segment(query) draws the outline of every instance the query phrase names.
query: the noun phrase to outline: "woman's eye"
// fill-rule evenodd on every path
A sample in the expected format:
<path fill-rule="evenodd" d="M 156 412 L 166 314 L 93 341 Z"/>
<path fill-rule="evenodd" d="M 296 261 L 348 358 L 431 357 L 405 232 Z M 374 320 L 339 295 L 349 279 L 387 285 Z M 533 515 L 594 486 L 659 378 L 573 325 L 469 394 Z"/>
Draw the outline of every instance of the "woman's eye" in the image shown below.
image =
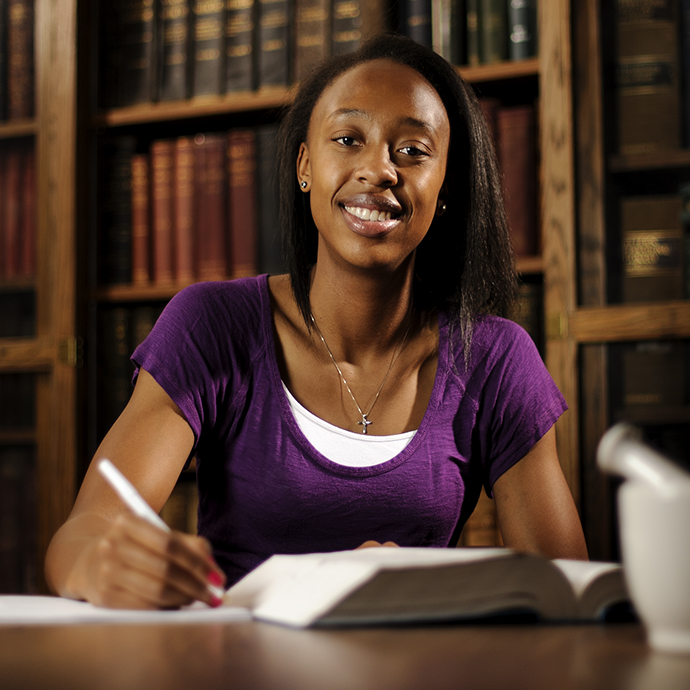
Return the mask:
<path fill-rule="evenodd" d="M 413 146 L 405 146 L 398 150 L 403 154 L 415 157 L 424 156 L 428 154 L 421 149 L 417 147 Z"/>
<path fill-rule="evenodd" d="M 343 145 L 348 147 L 356 145 L 356 139 L 351 136 L 340 136 L 333 140 Z"/>

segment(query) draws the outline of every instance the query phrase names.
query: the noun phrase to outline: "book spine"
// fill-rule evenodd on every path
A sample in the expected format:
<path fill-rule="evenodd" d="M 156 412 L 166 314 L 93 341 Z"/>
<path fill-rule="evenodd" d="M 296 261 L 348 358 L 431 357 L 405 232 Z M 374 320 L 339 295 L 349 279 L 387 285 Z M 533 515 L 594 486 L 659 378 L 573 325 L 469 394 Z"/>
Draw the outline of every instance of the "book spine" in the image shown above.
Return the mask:
<path fill-rule="evenodd" d="M 690 147 L 690 0 L 680 0 L 680 62 L 682 78 L 682 95 L 683 101 L 681 105 L 682 127 L 682 143 L 685 148 Z"/>
<path fill-rule="evenodd" d="M 229 133 L 228 154 L 228 180 L 229 184 L 228 207 L 228 239 L 230 276 L 234 278 L 256 275 L 258 271 L 257 260 L 257 238 L 258 234 L 256 177 L 257 171 L 255 134 L 252 129 L 233 130 Z"/>
<path fill-rule="evenodd" d="M 23 277 L 30 278 L 35 275 L 36 259 L 36 176 L 35 153 L 34 146 L 30 144 L 22 148 L 22 167 L 23 175 L 21 188 L 22 200 L 20 250 L 20 256 L 19 261 L 20 273 Z"/>
<path fill-rule="evenodd" d="M 157 25 L 154 0 L 121 0 L 119 20 L 120 38 L 118 49 L 121 55 L 119 64 L 121 69 L 120 84 L 119 105 L 124 106 L 150 102 L 155 98 L 156 66 L 155 60 L 156 32 Z"/>
<path fill-rule="evenodd" d="M 431 0 L 431 9 L 432 43 L 434 51 L 451 62 L 450 50 L 451 42 L 451 7 L 452 3 L 448 0 Z"/>
<path fill-rule="evenodd" d="M 276 147 L 277 127 L 273 125 L 263 125 L 256 128 L 257 186 L 258 212 L 258 268 L 261 273 L 279 274 L 284 272 L 279 226 L 278 189 L 276 158 Z"/>
<path fill-rule="evenodd" d="M 362 16 L 361 7 L 362 3 L 357 0 L 334 0 L 331 4 L 331 54 L 340 55 L 357 50 L 361 44 L 363 36 L 362 29 Z"/>
<path fill-rule="evenodd" d="M 449 19 L 450 25 L 449 54 L 448 59 L 452 64 L 457 65 L 465 64 L 467 61 L 467 43 L 466 39 L 467 29 L 466 25 L 467 15 L 465 4 L 465 0 L 449 0 L 450 10 Z"/>
<path fill-rule="evenodd" d="M 473 66 L 480 65 L 482 53 L 481 43 L 482 33 L 480 29 L 481 16 L 479 10 L 480 0 L 466 0 L 466 60 L 468 65 Z"/>
<path fill-rule="evenodd" d="M 160 72 L 160 79 L 159 97 L 161 101 L 181 100 L 186 98 L 189 94 L 188 84 L 189 80 L 189 49 L 190 33 L 189 29 L 190 21 L 189 0 L 160 0 L 158 37 L 160 46 L 159 68 Z"/>
<path fill-rule="evenodd" d="M 256 53 L 255 49 L 256 35 L 256 16 L 257 4 L 256 0 L 227 0 L 225 20 L 226 80 L 225 86 L 226 92 L 250 91 L 256 87 Z"/>
<path fill-rule="evenodd" d="M 179 137 L 175 142 L 173 182 L 173 243 L 175 248 L 174 279 L 177 284 L 188 284 L 194 281 L 196 264 L 194 242 L 194 203 L 195 199 L 194 170 L 194 140 L 190 137 Z"/>
<path fill-rule="evenodd" d="M 0 282 L 8 278 L 5 274 L 5 258 L 7 255 L 7 243 L 4 220 L 5 208 L 5 174 L 6 162 L 4 152 L 0 152 Z M 2 332 L 2 321 L 0 321 L 0 332 Z M 4 317 L 4 313 L 0 312 L 0 317 Z"/>
<path fill-rule="evenodd" d="M 331 31 L 330 26 L 330 0 L 295 0 L 295 46 L 294 77 L 296 81 L 301 81 L 318 64 L 330 54 Z"/>
<path fill-rule="evenodd" d="M 402 4 L 404 7 L 404 19 L 400 32 L 419 43 L 433 49 L 432 24 L 432 0 L 406 0 Z"/>
<path fill-rule="evenodd" d="M 224 0 L 193 0 L 193 67 L 192 96 L 217 95 L 221 94 L 225 84 L 225 5 Z"/>
<path fill-rule="evenodd" d="M 0 121 L 5 121 L 7 117 L 8 83 L 8 0 L 0 0 Z"/>
<path fill-rule="evenodd" d="M 22 161 L 21 152 L 15 143 L 5 151 L 5 165 L 3 199 L 3 207 L 4 213 L 2 219 L 4 227 L 4 242 L 3 271 L 4 277 L 10 279 L 17 278 L 20 274 L 20 250 L 22 179 L 21 165 Z"/>
<path fill-rule="evenodd" d="M 8 102 L 7 109 L 8 119 L 13 120 L 33 117 L 34 111 L 34 0 L 8 0 L 7 52 L 8 50 L 7 69 Z"/>
<path fill-rule="evenodd" d="M 536 54 L 536 13 L 535 0 L 508 0 L 508 19 L 509 53 L 508 57 L 512 60 L 521 60 L 532 57 Z"/>
<path fill-rule="evenodd" d="M 170 140 L 159 140 L 152 142 L 150 154 L 151 170 L 151 216 L 152 220 L 151 247 L 151 281 L 157 285 L 168 285 L 173 283 L 173 260 L 172 207 L 174 142 Z"/>
<path fill-rule="evenodd" d="M 480 50 L 481 62 L 488 64 L 506 60 L 508 56 L 507 17 L 505 0 L 481 0 L 479 4 L 481 15 L 480 24 L 482 35 Z"/>
<path fill-rule="evenodd" d="M 259 0 L 258 25 L 258 87 L 273 86 L 285 86 L 289 85 L 291 74 L 291 43 L 290 39 L 292 34 L 291 23 L 291 0 Z"/>
<path fill-rule="evenodd" d="M 538 254 L 536 206 L 536 184 L 537 180 L 535 114 L 532 106 L 500 107 L 496 113 L 498 153 L 503 176 L 504 199 L 514 253 L 520 257 Z"/>
<path fill-rule="evenodd" d="M 684 291 L 683 272 L 683 233 L 681 223 L 682 199 L 675 195 L 646 197 L 625 197 L 621 199 L 622 264 L 623 268 L 622 301 L 629 302 L 682 299 Z"/>
<path fill-rule="evenodd" d="M 199 280 L 222 280 L 227 277 L 226 250 L 226 202 L 227 182 L 226 178 L 227 136 L 219 134 L 206 134 L 195 137 L 195 181 L 196 217 L 194 225 L 197 230 L 196 244 L 197 248 L 197 275 Z"/>
<path fill-rule="evenodd" d="M 136 142 L 133 136 L 121 136 L 105 143 L 102 152 L 103 163 L 102 168 L 103 194 L 99 216 L 101 231 L 99 239 L 98 254 L 100 260 L 99 271 L 99 282 L 103 284 L 131 284 L 131 158 L 135 151 Z"/>
<path fill-rule="evenodd" d="M 150 213 L 150 183 L 149 156 L 143 152 L 132 155 L 131 164 L 131 200 L 132 206 L 131 217 L 132 237 L 131 241 L 132 253 L 132 282 L 136 285 L 147 285 L 150 280 L 150 230 L 151 226 Z"/>
<path fill-rule="evenodd" d="M 617 103 L 618 147 L 621 154 L 641 154 L 679 148 L 681 139 L 678 4 L 675 0 L 661 0 L 651 3 L 640 0 L 617 0 L 616 38 L 617 56 L 615 93 Z"/>
<path fill-rule="evenodd" d="M 132 308 L 130 315 L 130 333 L 129 331 L 130 340 L 129 351 L 132 352 L 148 337 L 157 319 L 160 314 L 160 310 L 149 305 L 143 305 Z"/>

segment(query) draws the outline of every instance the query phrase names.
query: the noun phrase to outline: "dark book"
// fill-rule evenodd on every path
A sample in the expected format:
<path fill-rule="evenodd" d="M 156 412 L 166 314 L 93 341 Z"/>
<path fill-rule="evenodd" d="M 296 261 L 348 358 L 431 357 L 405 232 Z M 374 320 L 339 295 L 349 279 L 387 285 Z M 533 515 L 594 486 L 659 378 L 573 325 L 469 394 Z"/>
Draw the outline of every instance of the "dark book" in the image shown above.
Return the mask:
<path fill-rule="evenodd" d="M 120 53 L 118 64 L 120 72 L 118 105 L 125 106 L 151 102 L 156 97 L 156 55 L 157 25 L 154 0 L 118 0 L 118 19 L 119 39 L 117 49 Z"/>
<path fill-rule="evenodd" d="M 532 106 L 499 107 L 496 114 L 496 121 L 499 159 L 503 177 L 504 200 L 514 252 L 518 257 L 538 254 L 537 211 L 537 176 L 535 112 Z"/>
<path fill-rule="evenodd" d="M 36 421 L 36 380 L 33 374 L 25 373 L 7 372 L 0 375 L 0 430 L 15 430 L 28 431 L 34 428 Z"/>
<path fill-rule="evenodd" d="M 536 54 L 536 31 L 537 27 L 536 16 L 536 0 L 508 0 L 508 57 L 512 60 L 521 60 L 532 57 Z"/>
<path fill-rule="evenodd" d="M 466 41 L 466 63 L 471 66 L 476 66 L 480 64 L 482 57 L 481 43 L 482 35 L 480 29 L 481 16 L 479 10 L 480 0 L 465 0 L 466 10 L 466 21 L 465 25 Z"/>
<path fill-rule="evenodd" d="M 173 283 L 174 248 L 172 223 L 173 219 L 173 185 L 174 141 L 166 139 L 152 142 L 150 152 L 151 178 L 151 281 L 157 285 L 169 285 Z"/>
<path fill-rule="evenodd" d="M 224 0 L 192 0 L 193 16 L 192 47 L 193 63 L 192 96 L 218 95 L 223 92 L 225 85 L 225 5 Z"/>
<path fill-rule="evenodd" d="M 690 183 L 681 186 L 679 191 L 682 203 L 682 209 L 680 217 L 681 224 L 683 228 L 683 242 L 684 256 L 683 260 L 684 274 L 684 299 L 690 299 Z"/>
<path fill-rule="evenodd" d="M 150 269 L 151 219 L 149 155 L 144 153 L 135 153 L 131 159 L 131 199 L 132 209 L 131 213 L 132 281 L 134 285 L 145 285 L 149 283 L 151 278 Z"/>
<path fill-rule="evenodd" d="M 622 299 L 628 302 L 682 299 L 684 295 L 683 268 L 683 233 L 680 217 L 682 209 L 682 198 L 676 195 L 642 197 L 624 197 L 620 201 L 623 275 L 622 284 Z"/>
<path fill-rule="evenodd" d="M 465 32 L 466 11 L 464 0 L 432 0 L 432 39 L 433 49 L 454 65 L 462 64 L 466 61 L 465 46 Z"/>
<path fill-rule="evenodd" d="M 20 147 L 17 142 L 11 142 L 3 153 L 4 161 L 2 213 L 3 235 L 2 255 L 0 259 L 2 263 L 2 275 L 8 279 L 16 279 L 20 274 L 20 258 L 22 195 L 22 155 Z"/>
<path fill-rule="evenodd" d="M 97 372 L 99 396 L 97 404 L 97 430 L 99 441 L 102 439 L 123 411 L 129 400 L 133 389 L 131 381 L 134 369 L 130 360 L 131 352 L 131 337 L 130 332 L 131 322 L 130 309 L 122 307 L 108 307 L 100 310 L 98 314 L 98 331 L 97 338 L 98 368 Z"/>
<path fill-rule="evenodd" d="M 275 86 L 288 86 L 292 75 L 291 60 L 292 51 L 291 38 L 294 34 L 291 24 L 292 10 L 292 0 L 259 0 L 257 24 L 258 28 L 257 48 L 258 74 L 258 87 Z"/>
<path fill-rule="evenodd" d="M 7 119 L 8 79 L 8 63 L 7 58 L 8 48 L 7 44 L 8 38 L 8 0 L 0 0 L 0 122 Z"/>
<path fill-rule="evenodd" d="M 159 0 L 158 44 L 159 52 L 158 60 L 159 70 L 159 100 L 164 101 L 181 100 L 189 97 L 189 86 L 190 22 L 190 15 L 189 0 Z"/>
<path fill-rule="evenodd" d="M 143 342 L 150 333 L 157 319 L 160 315 L 161 309 L 150 305 L 139 305 L 132 309 L 130 315 L 130 344 L 129 349 L 131 353 Z"/>
<path fill-rule="evenodd" d="M 19 267 L 21 275 L 26 278 L 35 277 L 36 267 L 37 222 L 36 167 L 35 150 L 32 142 L 22 148 L 22 200 Z"/>
<path fill-rule="evenodd" d="M 250 91 L 256 87 L 256 15 L 258 7 L 258 0 L 227 0 L 226 4 L 225 27 L 225 81 L 225 90 L 229 93 L 241 91 Z"/>
<path fill-rule="evenodd" d="M 0 338 L 34 337 L 35 333 L 35 324 L 36 306 L 35 293 L 32 289 L 0 290 Z"/>
<path fill-rule="evenodd" d="M 120 105 L 121 84 L 123 53 L 120 43 L 120 9 L 119 0 L 115 2 L 103 2 L 95 3 L 97 16 L 98 38 L 98 78 L 96 86 L 96 101 L 101 108 L 114 108 Z"/>
<path fill-rule="evenodd" d="M 224 280 L 227 276 L 226 224 L 227 164 L 227 136 L 222 134 L 206 134 L 195 137 L 194 163 L 195 167 L 194 179 L 195 187 L 195 216 L 197 269 L 196 273 L 198 280 Z"/>
<path fill-rule="evenodd" d="M 429 48 L 433 48 L 432 25 L 432 0 L 402 0 L 399 4 L 399 9 L 400 33 Z"/>
<path fill-rule="evenodd" d="M 494 147 L 497 151 L 498 144 L 497 131 L 497 112 L 502 105 L 500 100 L 496 98 L 486 97 L 480 97 L 478 100 L 488 127 Z"/>
<path fill-rule="evenodd" d="M 506 0 L 481 0 L 479 4 L 481 37 L 480 50 L 480 62 L 487 64 L 502 61 L 508 59 L 508 29 Z"/>
<path fill-rule="evenodd" d="M 331 27 L 331 0 L 295 0 L 295 44 L 294 77 L 296 81 L 300 81 L 317 65 L 324 59 L 330 55 Z"/>
<path fill-rule="evenodd" d="M 619 152 L 623 154 L 639 154 L 679 148 L 681 140 L 679 46 L 679 31 L 678 2 L 674 0 L 661 0 L 651 3 L 646 0 L 616 0 L 616 97 Z"/>
<path fill-rule="evenodd" d="M 228 144 L 228 225 L 229 271 L 232 278 L 256 275 L 258 269 L 257 264 L 258 221 L 257 216 L 257 199 L 256 190 L 257 184 L 256 135 L 252 129 L 230 130 Z"/>
<path fill-rule="evenodd" d="M 99 259 L 98 275 L 100 284 L 124 284 L 131 283 L 132 278 L 131 251 L 131 161 L 137 143 L 134 137 L 125 135 L 106 140 L 100 149 L 100 179 L 102 179 L 99 216 L 100 222 L 100 230 L 97 252 Z"/>
<path fill-rule="evenodd" d="M 680 0 L 680 64 L 682 79 L 682 95 L 681 112 L 682 126 L 681 130 L 683 147 L 690 148 L 690 0 Z"/>
<path fill-rule="evenodd" d="M 9 120 L 31 118 L 34 114 L 34 73 L 35 69 L 34 60 L 34 0 L 8 0 L 7 31 L 7 85 L 8 91 L 7 114 Z"/>
<path fill-rule="evenodd" d="M 179 137 L 175 142 L 173 169 L 173 212 L 172 221 L 173 225 L 174 267 L 173 271 L 175 283 L 182 285 L 193 282 L 195 277 L 196 255 L 195 251 L 194 220 L 195 187 L 194 180 L 194 140 L 190 137 Z"/>
<path fill-rule="evenodd" d="M 277 169 L 276 161 L 277 157 L 276 143 L 277 131 L 277 125 L 261 125 L 256 128 L 257 186 L 258 228 L 258 268 L 261 273 L 277 274 L 284 273 L 284 263 L 282 259 L 282 248 L 279 227 L 279 199 Z"/>

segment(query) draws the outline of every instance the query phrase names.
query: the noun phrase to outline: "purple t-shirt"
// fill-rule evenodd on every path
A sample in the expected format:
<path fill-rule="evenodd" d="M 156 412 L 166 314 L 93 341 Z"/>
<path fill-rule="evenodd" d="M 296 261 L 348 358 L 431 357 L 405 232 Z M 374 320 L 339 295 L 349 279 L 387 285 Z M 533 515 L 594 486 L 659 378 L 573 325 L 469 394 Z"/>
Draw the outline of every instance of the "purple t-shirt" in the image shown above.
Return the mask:
<path fill-rule="evenodd" d="M 567 408 L 528 334 L 513 322 L 496 317 L 482 317 L 475 326 L 470 362 L 466 369 L 460 337 L 449 342 L 449 325 L 442 314 L 439 318 L 439 353 L 436 377 L 426 413 L 413 439 L 400 454 L 381 464 L 369 467 L 348 467 L 334 463 L 314 449 L 298 427 L 283 389 L 277 363 L 267 276 L 194 285 L 172 298 L 147 339 L 133 354 L 134 364 L 147 370 L 179 407 L 194 433 L 199 495 L 198 531 L 212 542 L 215 557 L 232 584 L 272 554 L 354 549 L 366 540 L 393 541 L 401 545 L 444 547 L 454 543 L 484 484 L 488 492 L 497 478 L 522 458 Z"/>

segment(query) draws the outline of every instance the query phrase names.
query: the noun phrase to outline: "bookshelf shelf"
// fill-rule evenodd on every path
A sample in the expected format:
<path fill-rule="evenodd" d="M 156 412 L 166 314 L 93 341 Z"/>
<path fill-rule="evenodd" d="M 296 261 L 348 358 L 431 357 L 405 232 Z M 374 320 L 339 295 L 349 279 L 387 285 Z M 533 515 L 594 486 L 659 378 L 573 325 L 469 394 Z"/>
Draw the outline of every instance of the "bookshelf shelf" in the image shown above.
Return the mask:
<path fill-rule="evenodd" d="M 634 155 L 617 155 L 610 158 L 609 165 L 610 171 L 616 173 L 634 172 L 652 170 L 660 170 L 672 168 L 690 168 L 690 149 L 679 149 L 662 152 Z"/>
<path fill-rule="evenodd" d="M 0 429 L 0 446 L 17 445 L 33 445 L 36 441 L 36 435 L 33 429 L 22 430 L 16 429 L 6 431 Z"/>
<path fill-rule="evenodd" d="M 1 338 L 0 343 L 0 372 L 17 371 L 49 371 L 57 359 L 57 350 L 51 338 Z"/>
<path fill-rule="evenodd" d="M 540 71 L 539 64 L 539 58 L 531 58 L 526 60 L 516 61 L 508 61 L 491 64 L 475 66 L 459 66 L 457 69 L 461 76 L 467 81 L 471 83 L 479 83 L 512 79 L 522 77 L 538 76 Z"/>
<path fill-rule="evenodd" d="M 544 272 L 544 261 L 541 255 L 535 256 L 520 256 L 516 258 L 516 264 L 519 275 L 538 275 Z"/>
<path fill-rule="evenodd" d="M 0 139 L 8 139 L 17 138 L 35 135 L 38 131 L 38 126 L 35 119 L 27 119 L 0 123 Z"/>

